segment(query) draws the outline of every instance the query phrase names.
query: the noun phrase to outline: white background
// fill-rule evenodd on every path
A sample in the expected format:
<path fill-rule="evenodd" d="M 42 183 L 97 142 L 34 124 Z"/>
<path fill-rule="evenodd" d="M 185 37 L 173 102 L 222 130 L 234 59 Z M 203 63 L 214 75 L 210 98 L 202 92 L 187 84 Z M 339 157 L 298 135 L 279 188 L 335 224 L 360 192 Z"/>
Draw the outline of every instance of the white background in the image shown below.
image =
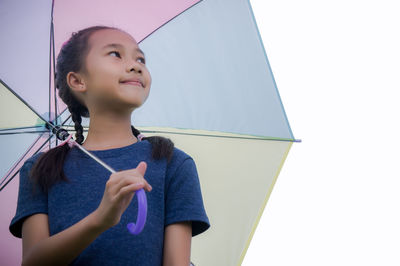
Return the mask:
<path fill-rule="evenodd" d="M 399 168 L 400 104 L 400 9 L 397 1 L 356 1 L 352 0 L 316 1 L 251 0 L 252 5 L 265 48 L 294 136 L 304 142 L 293 144 L 259 224 L 242 265 L 246 266 L 261 265 L 400 265 L 400 172 Z"/>

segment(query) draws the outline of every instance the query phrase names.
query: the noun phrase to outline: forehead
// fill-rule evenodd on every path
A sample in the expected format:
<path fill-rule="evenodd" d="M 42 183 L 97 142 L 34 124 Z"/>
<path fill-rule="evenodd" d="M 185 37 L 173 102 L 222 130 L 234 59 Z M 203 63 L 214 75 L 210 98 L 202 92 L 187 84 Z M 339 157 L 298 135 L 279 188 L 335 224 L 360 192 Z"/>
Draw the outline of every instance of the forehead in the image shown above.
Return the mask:
<path fill-rule="evenodd" d="M 130 35 L 126 33 L 119 30 L 111 29 L 106 29 L 102 30 L 99 30 L 93 33 L 89 38 L 89 47 L 96 50 L 104 48 L 105 46 L 110 44 L 117 43 L 127 47 L 138 47 L 138 45 L 135 39 Z"/>

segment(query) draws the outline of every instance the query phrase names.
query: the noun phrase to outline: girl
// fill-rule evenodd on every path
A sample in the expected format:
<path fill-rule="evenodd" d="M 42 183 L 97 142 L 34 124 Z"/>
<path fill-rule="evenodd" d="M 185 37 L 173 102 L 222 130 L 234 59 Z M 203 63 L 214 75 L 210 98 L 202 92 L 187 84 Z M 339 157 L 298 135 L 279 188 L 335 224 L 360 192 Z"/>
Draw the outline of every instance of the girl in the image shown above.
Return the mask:
<path fill-rule="evenodd" d="M 204 232 L 210 225 L 204 208 L 197 171 L 193 159 L 182 151 L 174 147 L 170 140 L 160 137 L 144 137 L 130 124 L 132 111 L 141 106 L 148 97 L 152 78 L 146 67 L 145 58 L 136 41 L 129 34 L 114 28 L 98 26 L 85 29 L 73 34 L 69 41 L 63 46 L 57 59 L 56 83 L 61 98 L 67 105 L 75 125 L 77 142 L 119 172 L 110 175 L 108 171 L 77 148 L 64 145 L 34 156 L 26 161 L 20 172 L 20 188 L 16 214 L 10 225 L 10 230 L 16 237 L 22 237 L 23 247 L 23 265 L 189 265 L 191 237 Z M 135 191 L 144 188 L 147 192 L 148 210 L 146 226 L 138 236 L 130 235 L 126 228 L 127 222 L 136 221 L 137 201 L 132 201 Z M 81 117 L 89 117 L 90 113 L 90 129 L 84 142 Z"/>

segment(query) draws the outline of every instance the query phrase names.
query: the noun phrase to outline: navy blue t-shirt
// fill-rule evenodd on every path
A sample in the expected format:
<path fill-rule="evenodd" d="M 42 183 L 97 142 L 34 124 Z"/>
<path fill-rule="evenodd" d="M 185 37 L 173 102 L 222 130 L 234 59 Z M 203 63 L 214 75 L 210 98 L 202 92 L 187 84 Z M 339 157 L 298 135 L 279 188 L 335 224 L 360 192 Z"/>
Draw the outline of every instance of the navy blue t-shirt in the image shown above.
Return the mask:
<path fill-rule="evenodd" d="M 136 222 L 137 214 L 137 197 L 133 198 L 132 202 L 122 216 L 119 224 L 104 232 L 93 242 L 74 260 L 73 265 L 162 265 L 164 234 L 165 227 L 171 224 L 184 221 L 192 221 L 192 235 L 194 236 L 207 230 L 210 226 L 203 202 L 199 180 L 195 164 L 192 158 L 181 150 L 174 148 L 173 157 L 168 164 L 166 159 L 154 160 L 151 156 L 151 144 L 147 141 L 141 141 L 125 147 L 91 152 L 117 171 L 126 170 L 134 168 L 143 160 L 147 163 L 145 178 L 153 188 L 151 192 L 146 192 L 148 208 L 146 224 L 142 232 L 138 235 L 132 235 L 126 230 L 126 225 L 131 222 Z M 30 181 L 28 173 L 38 156 L 34 156 L 25 162 L 20 171 L 20 184 L 17 209 L 15 217 L 11 221 L 10 230 L 13 235 L 21 238 L 21 227 L 24 219 L 33 214 L 44 213 L 48 215 L 50 235 L 54 235 L 78 222 L 96 209 L 101 201 L 106 183 L 111 173 L 75 146 L 69 152 L 64 164 L 64 170 L 69 182 L 61 182 L 56 184 L 45 194 Z"/>

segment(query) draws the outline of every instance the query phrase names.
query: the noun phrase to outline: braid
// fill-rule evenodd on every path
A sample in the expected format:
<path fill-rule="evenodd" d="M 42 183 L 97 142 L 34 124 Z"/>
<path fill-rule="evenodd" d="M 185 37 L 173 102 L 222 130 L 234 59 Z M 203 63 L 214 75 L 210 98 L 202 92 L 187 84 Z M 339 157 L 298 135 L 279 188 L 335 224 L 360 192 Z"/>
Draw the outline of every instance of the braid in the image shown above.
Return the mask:
<path fill-rule="evenodd" d="M 153 136 L 151 137 L 143 137 L 142 140 L 146 140 L 150 142 L 152 146 L 152 155 L 153 159 L 158 160 L 164 158 L 166 158 L 168 162 L 172 159 L 174 144 L 170 139 L 164 137 L 158 136 Z M 141 133 L 135 127 L 131 125 L 132 132 L 137 139 L 138 137 Z"/>
<path fill-rule="evenodd" d="M 71 112 L 72 119 L 75 125 L 74 127 L 76 131 L 75 138 L 76 136 L 76 142 L 80 144 L 82 144 L 84 139 L 83 132 L 83 128 L 81 124 L 82 120 L 82 119 L 81 115 L 71 108 L 69 108 L 70 114 Z"/>

